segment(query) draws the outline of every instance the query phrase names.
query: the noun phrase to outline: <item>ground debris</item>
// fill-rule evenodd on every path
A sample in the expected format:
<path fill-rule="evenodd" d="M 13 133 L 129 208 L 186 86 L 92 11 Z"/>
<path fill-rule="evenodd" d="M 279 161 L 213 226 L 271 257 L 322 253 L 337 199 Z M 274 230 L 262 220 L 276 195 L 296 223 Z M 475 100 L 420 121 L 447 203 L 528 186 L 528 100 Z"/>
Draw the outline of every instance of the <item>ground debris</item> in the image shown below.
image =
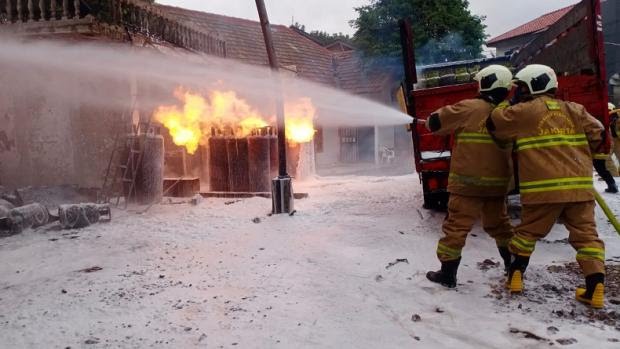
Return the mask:
<path fill-rule="evenodd" d="M 257 224 L 261 223 L 261 219 L 258 217 L 256 217 L 252 219 L 252 222 L 256 224 Z"/>
<path fill-rule="evenodd" d="M 578 342 L 576 339 L 572 338 L 565 338 L 563 339 L 557 339 L 556 342 L 562 345 L 570 345 L 574 344 Z"/>
<path fill-rule="evenodd" d="M 549 342 L 550 340 L 546 338 L 542 337 L 531 332 L 526 330 L 522 330 L 512 327 L 514 328 L 510 328 L 510 333 L 517 334 L 521 334 L 525 337 L 524 338 L 537 340 L 538 341 L 544 341 Z"/>
<path fill-rule="evenodd" d="M 548 333 L 552 334 L 556 334 L 560 331 L 559 330 L 557 327 L 553 326 L 549 326 L 547 329 Z"/>
<path fill-rule="evenodd" d="M 485 271 L 486 271 L 492 268 L 496 268 L 499 267 L 500 263 L 498 262 L 494 262 L 493 260 L 489 259 L 485 259 L 484 261 L 480 262 L 477 263 L 478 269 Z"/>
<path fill-rule="evenodd" d="M 385 268 L 385 269 L 389 269 L 394 266 L 400 263 L 404 263 L 409 264 L 409 263 L 408 259 L 404 258 L 405 259 L 397 259 L 393 262 L 388 263 L 388 264 Z"/>
<path fill-rule="evenodd" d="M 584 278 L 577 263 L 558 264 L 545 267 L 531 267 L 526 275 L 527 279 L 526 283 L 527 291 L 520 296 L 520 303 L 518 307 L 509 297 L 504 297 L 505 291 L 503 284 L 493 284 L 487 297 L 496 299 L 495 302 L 501 306 L 511 311 L 517 310 L 527 314 L 536 313 L 545 318 L 551 315 L 552 318 L 579 324 L 601 325 L 613 328 L 620 328 L 620 313 L 617 308 L 616 304 L 620 299 L 620 265 L 607 262 L 606 268 L 606 308 L 598 310 L 594 310 L 575 301 L 574 296 L 575 287 L 584 286 Z M 553 332 L 548 329 L 549 334 Z"/>
<path fill-rule="evenodd" d="M 84 344 L 88 344 L 89 345 L 94 344 L 98 344 L 100 340 L 98 339 L 100 338 L 91 337 L 93 338 L 89 338 L 84 341 Z"/>
<path fill-rule="evenodd" d="M 411 321 L 416 322 L 422 321 L 421 320 L 421 316 L 417 314 L 413 314 L 411 320 Z"/>
<path fill-rule="evenodd" d="M 77 271 L 79 272 L 86 273 L 90 273 L 100 271 L 104 269 L 98 266 L 94 266 L 92 267 L 87 268 L 80 270 Z"/>

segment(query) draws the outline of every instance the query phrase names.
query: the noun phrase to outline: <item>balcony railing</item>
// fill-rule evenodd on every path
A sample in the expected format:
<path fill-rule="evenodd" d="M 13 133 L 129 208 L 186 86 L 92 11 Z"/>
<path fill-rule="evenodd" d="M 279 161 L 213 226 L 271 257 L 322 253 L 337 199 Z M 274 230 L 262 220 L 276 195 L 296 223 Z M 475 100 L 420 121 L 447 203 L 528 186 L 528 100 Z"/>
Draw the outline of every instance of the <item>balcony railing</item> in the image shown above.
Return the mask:
<path fill-rule="evenodd" d="M 41 23 L 58 24 L 57 20 L 68 24 L 72 22 L 80 22 L 86 17 L 109 25 L 122 27 L 133 33 L 138 33 L 153 39 L 167 42 L 177 46 L 222 57 L 226 57 L 226 42 L 186 23 L 182 23 L 156 6 L 142 0 L 0 0 L 0 26 L 15 26 L 27 29 L 33 22 L 40 28 Z"/>

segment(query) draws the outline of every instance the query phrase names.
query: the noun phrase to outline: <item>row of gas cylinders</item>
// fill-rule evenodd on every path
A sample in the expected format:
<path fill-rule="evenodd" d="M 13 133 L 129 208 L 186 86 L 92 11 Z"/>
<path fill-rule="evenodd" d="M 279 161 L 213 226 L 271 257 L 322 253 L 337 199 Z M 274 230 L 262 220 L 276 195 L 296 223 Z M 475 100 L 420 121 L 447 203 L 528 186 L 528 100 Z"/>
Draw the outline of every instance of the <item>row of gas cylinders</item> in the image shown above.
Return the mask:
<path fill-rule="evenodd" d="M 278 150 L 277 137 L 273 135 L 254 135 L 243 138 L 238 138 L 222 136 L 212 136 L 208 142 L 208 164 L 210 191 L 215 192 L 271 192 L 271 179 L 278 175 Z"/>

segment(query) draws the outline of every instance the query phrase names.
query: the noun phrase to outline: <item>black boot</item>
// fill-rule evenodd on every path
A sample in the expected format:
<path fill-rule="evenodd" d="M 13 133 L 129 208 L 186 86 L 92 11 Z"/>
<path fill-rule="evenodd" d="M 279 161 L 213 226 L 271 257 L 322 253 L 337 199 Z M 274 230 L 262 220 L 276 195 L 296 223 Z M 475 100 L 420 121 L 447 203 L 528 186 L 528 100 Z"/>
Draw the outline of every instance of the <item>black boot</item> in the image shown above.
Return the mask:
<path fill-rule="evenodd" d="M 456 283 L 456 276 L 459 264 L 461 259 L 460 259 L 450 261 L 442 262 L 441 269 L 435 272 L 433 271 L 426 272 L 427 279 L 433 282 L 438 283 L 448 288 L 455 288 L 457 284 Z"/>
<path fill-rule="evenodd" d="M 604 190 L 606 191 L 604 192 L 611 193 L 618 193 L 618 188 L 615 182 L 613 183 L 609 183 L 608 181 L 608 188 Z"/>
<path fill-rule="evenodd" d="M 499 252 L 502 259 L 503 259 L 505 272 L 508 273 L 511 263 L 512 256 L 508 248 L 509 247 L 498 247 Z"/>
<path fill-rule="evenodd" d="M 510 291 L 512 293 L 521 293 L 523 290 L 523 276 L 526 270 L 529 263 L 529 257 L 517 255 L 512 254 L 511 259 L 512 261 L 509 270 L 509 275 L 506 286 Z"/>
<path fill-rule="evenodd" d="M 585 304 L 590 305 L 592 308 L 599 309 L 604 307 L 604 282 L 605 276 L 601 273 L 595 273 L 597 274 L 588 275 L 586 278 L 586 288 L 577 288 L 576 293 L 576 299 L 581 302 Z"/>

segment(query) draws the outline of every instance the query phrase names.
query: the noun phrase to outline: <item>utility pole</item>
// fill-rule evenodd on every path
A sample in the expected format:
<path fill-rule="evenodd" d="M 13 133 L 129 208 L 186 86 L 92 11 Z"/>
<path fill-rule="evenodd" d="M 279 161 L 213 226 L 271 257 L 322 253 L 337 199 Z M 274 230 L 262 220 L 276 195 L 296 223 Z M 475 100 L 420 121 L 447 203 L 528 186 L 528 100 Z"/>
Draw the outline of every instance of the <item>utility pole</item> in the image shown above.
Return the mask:
<path fill-rule="evenodd" d="M 287 172 L 286 145 L 286 139 L 285 120 L 281 81 L 278 75 L 279 68 L 269 21 L 265 5 L 263 0 L 256 0 L 257 8 L 265 43 L 268 58 L 275 84 L 276 108 L 278 145 L 279 167 L 278 177 L 272 180 L 272 210 L 273 214 L 291 213 L 293 210 L 293 200 L 292 179 Z"/>

